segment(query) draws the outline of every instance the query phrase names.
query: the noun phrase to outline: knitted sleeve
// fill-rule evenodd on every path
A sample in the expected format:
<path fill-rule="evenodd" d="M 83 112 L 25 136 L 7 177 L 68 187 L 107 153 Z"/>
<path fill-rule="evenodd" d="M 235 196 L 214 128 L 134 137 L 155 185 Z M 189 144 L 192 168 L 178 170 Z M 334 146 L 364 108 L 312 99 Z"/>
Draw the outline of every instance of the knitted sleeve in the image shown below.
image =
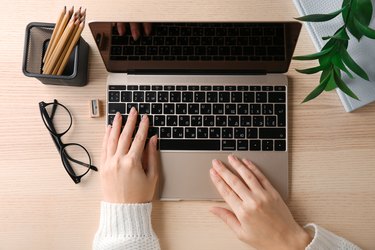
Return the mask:
<path fill-rule="evenodd" d="M 325 249 L 346 250 L 360 250 L 362 249 L 352 243 L 343 238 L 338 236 L 327 230 L 323 228 L 311 223 L 306 225 L 305 228 L 313 232 L 314 234 L 313 240 L 311 242 L 306 248 L 305 250 L 318 250 Z"/>
<path fill-rule="evenodd" d="M 101 204 L 100 223 L 93 242 L 93 250 L 159 250 L 160 247 L 158 239 L 152 228 L 151 221 L 151 215 L 152 205 L 151 203 L 139 204 L 117 204 L 102 202 Z"/>

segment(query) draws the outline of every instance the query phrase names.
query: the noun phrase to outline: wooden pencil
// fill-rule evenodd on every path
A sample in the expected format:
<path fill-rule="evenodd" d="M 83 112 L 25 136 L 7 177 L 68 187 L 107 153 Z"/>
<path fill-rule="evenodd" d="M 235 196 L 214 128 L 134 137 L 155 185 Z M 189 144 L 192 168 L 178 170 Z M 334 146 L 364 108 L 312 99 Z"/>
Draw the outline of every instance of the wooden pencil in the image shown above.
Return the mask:
<path fill-rule="evenodd" d="M 79 26 L 74 35 L 74 37 L 72 41 L 69 45 L 69 47 L 66 54 L 65 55 L 57 73 L 57 75 L 61 75 L 63 72 L 65 68 L 69 58 L 75 46 L 79 40 L 85 24 L 85 23 L 84 19 L 83 22 L 80 22 Z"/>
<path fill-rule="evenodd" d="M 54 41 L 56 37 L 57 32 L 59 28 L 61 25 L 63 19 L 66 13 L 66 6 L 64 6 L 64 8 L 60 14 L 60 15 L 57 22 L 56 21 L 55 29 L 54 27 L 53 32 L 51 38 L 49 42 L 49 46 L 47 48 L 45 55 L 44 54 L 43 62 L 45 62 L 48 54 L 49 54 L 51 50 L 51 46 L 50 46 Z"/>
<path fill-rule="evenodd" d="M 51 54 L 50 58 L 48 59 L 45 65 L 46 66 L 43 72 L 45 72 L 45 74 L 51 74 L 54 68 L 57 63 L 59 57 L 63 51 L 64 47 L 66 44 L 68 40 L 70 35 L 74 28 L 74 19 L 71 19 L 68 24 L 66 28 L 63 33 L 59 39 L 55 48 Z"/>
<path fill-rule="evenodd" d="M 72 15 L 74 10 L 74 7 L 73 7 L 67 12 L 66 12 L 60 26 L 57 31 L 54 42 L 51 44 L 49 45 L 51 46 L 50 53 L 47 55 L 43 69 L 43 73 L 44 72 L 53 53 L 57 45 L 60 40 L 63 33 L 66 28 L 67 24 L 71 18 Z"/>
<path fill-rule="evenodd" d="M 69 37 L 60 56 L 59 57 L 57 62 L 51 74 L 56 75 L 59 69 L 65 55 L 69 47 L 69 44 L 73 41 L 74 35 L 79 26 L 79 24 L 81 16 L 80 10 L 78 10 L 74 15 L 74 26 L 73 30 L 69 36 Z"/>

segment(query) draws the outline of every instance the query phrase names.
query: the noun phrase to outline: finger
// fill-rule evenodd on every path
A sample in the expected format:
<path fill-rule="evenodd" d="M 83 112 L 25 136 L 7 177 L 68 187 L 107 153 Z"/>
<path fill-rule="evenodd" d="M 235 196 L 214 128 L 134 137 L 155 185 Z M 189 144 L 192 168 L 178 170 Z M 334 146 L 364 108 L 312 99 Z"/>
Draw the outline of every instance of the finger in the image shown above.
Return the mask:
<path fill-rule="evenodd" d="M 101 154 L 101 158 L 100 163 L 101 161 L 101 166 L 103 166 L 105 161 L 106 161 L 107 149 L 108 140 L 110 133 L 111 129 L 111 125 L 108 125 L 106 128 L 104 138 L 103 136 L 102 149 Z"/>
<path fill-rule="evenodd" d="M 143 115 L 143 116 L 136 135 L 130 148 L 129 153 L 130 154 L 134 155 L 137 159 L 141 159 L 142 158 L 142 154 L 145 146 L 145 142 L 147 137 L 149 125 L 149 120 L 147 115 Z"/>
<path fill-rule="evenodd" d="M 153 135 L 155 136 L 152 136 L 147 145 L 146 150 L 147 155 L 146 156 L 147 158 L 146 162 L 147 170 L 146 174 L 150 179 L 154 179 L 156 181 L 159 175 L 159 169 L 160 161 L 159 157 L 160 157 L 159 153 L 157 150 L 157 135 Z"/>
<path fill-rule="evenodd" d="M 122 155 L 124 155 L 128 153 L 131 144 L 132 138 L 136 124 L 138 118 L 136 109 L 133 106 L 130 111 L 125 125 L 120 137 L 117 150 L 117 154 Z"/>
<path fill-rule="evenodd" d="M 145 35 L 148 36 L 151 34 L 152 28 L 152 23 L 145 22 L 144 24 L 143 22 L 143 27 Z"/>
<path fill-rule="evenodd" d="M 213 167 L 210 170 L 210 176 L 213 183 L 218 191 L 222 197 L 231 208 L 233 211 L 237 211 L 241 206 L 241 202 L 242 203 L 240 199 L 235 193 L 227 184 L 222 178 L 216 171 Z"/>
<path fill-rule="evenodd" d="M 120 133 L 121 128 L 122 118 L 121 114 L 118 112 L 117 112 L 113 121 L 112 129 L 111 130 L 108 141 L 107 148 L 107 156 L 112 156 L 114 155 L 116 151 Z"/>
<path fill-rule="evenodd" d="M 222 220 L 238 235 L 240 234 L 241 229 L 241 225 L 239 221 L 233 212 L 227 209 L 219 207 L 213 207 L 210 209 L 210 213 L 211 212 Z"/>
<path fill-rule="evenodd" d="M 137 40 L 140 36 L 140 32 L 139 23 L 130 23 L 130 27 L 132 36 L 134 40 Z"/>
<path fill-rule="evenodd" d="M 222 162 L 217 160 L 213 160 L 212 165 L 213 163 L 213 167 L 216 171 L 231 189 L 243 200 L 244 200 L 248 199 L 251 194 L 248 188 L 242 181 L 242 180 L 235 175 L 228 169 L 226 167 Z"/>
<path fill-rule="evenodd" d="M 229 162 L 241 177 L 246 184 L 250 189 L 250 190 L 255 192 L 259 192 L 264 190 L 257 178 L 249 168 L 240 160 L 235 156 L 234 155 L 230 155 L 229 154 L 228 159 Z"/>
<path fill-rule="evenodd" d="M 243 161 L 245 164 L 252 172 L 256 177 L 264 189 L 269 190 L 275 190 L 272 185 L 259 169 L 250 161 L 246 159 L 243 159 Z"/>
<path fill-rule="evenodd" d="M 118 23 L 117 24 L 117 30 L 120 36 L 121 36 L 125 35 L 126 31 L 126 27 L 125 23 L 120 23 L 122 22 Z"/>

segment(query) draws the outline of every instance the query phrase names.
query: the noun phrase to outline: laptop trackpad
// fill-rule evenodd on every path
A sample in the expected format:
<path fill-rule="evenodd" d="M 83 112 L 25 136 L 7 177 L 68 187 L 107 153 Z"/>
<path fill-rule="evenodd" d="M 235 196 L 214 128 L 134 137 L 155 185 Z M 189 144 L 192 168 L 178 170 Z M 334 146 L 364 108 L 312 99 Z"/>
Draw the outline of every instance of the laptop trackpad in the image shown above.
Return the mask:
<path fill-rule="evenodd" d="M 227 157 L 231 152 L 161 152 L 161 174 L 160 183 L 161 193 L 160 198 L 163 200 L 219 200 L 221 197 L 212 183 L 209 174 L 209 170 L 212 165 L 212 159 L 218 159 L 226 163 L 228 162 Z M 288 188 L 288 170 L 287 162 L 288 152 L 246 152 L 236 152 L 236 156 L 240 158 L 244 158 L 252 160 L 261 170 L 285 199 L 287 198 Z"/>

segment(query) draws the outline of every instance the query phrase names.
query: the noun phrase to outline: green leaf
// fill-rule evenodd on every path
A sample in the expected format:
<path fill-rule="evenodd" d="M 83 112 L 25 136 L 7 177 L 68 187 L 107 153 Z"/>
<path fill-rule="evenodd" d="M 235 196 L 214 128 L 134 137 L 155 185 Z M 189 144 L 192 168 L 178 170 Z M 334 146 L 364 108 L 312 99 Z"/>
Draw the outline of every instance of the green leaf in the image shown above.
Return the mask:
<path fill-rule="evenodd" d="M 374 39 L 375 39 L 375 30 L 372 29 L 366 26 L 361 23 L 355 18 L 354 17 L 354 22 L 358 30 L 364 35 L 369 38 Z"/>
<path fill-rule="evenodd" d="M 347 6 L 344 6 L 343 8 L 337 11 L 331 13 L 325 14 L 313 14 L 300 17 L 294 19 L 296 19 L 300 21 L 317 22 L 322 22 L 330 20 L 334 18 L 342 12 L 343 10 L 347 8 Z"/>
<path fill-rule="evenodd" d="M 307 102 L 315 98 L 321 94 L 324 90 L 328 82 L 328 80 L 330 76 L 328 76 L 305 98 L 302 102 L 303 103 Z"/>
<path fill-rule="evenodd" d="M 328 48 L 328 49 L 320 51 L 321 52 L 316 53 L 303 56 L 294 56 L 293 59 L 296 60 L 313 60 L 318 59 L 322 56 L 327 54 L 328 53 L 332 50 L 332 48 Z"/>
<path fill-rule="evenodd" d="M 325 91 L 330 91 L 336 88 L 337 86 L 334 78 L 333 75 L 334 73 L 332 72 L 334 71 L 330 72 L 329 78 L 327 84 L 325 88 Z"/>
<path fill-rule="evenodd" d="M 337 85 L 340 90 L 341 90 L 347 95 L 353 98 L 354 99 L 359 100 L 359 99 L 348 87 L 342 80 L 338 75 L 334 74 L 334 77 Z"/>
<path fill-rule="evenodd" d="M 344 40 L 348 40 L 350 39 L 344 27 L 342 28 L 341 28 L 332 36 L 328 36 L 322 37 L 323 40 L 327 40 L 333 38 L 331 39 Z"/>
<path fill-rule="evenodd" d="M 350 3 L 349 8 L 344 9 L 342 13 L 343 18 L 347 28 L 353 36 L 357 38 L 358 41 L 362 38 L 363 34 L 359 31 L 356 25 L 355 26 L 354 18 L 358 19 L 363 25 L 368 26 L 371 20 L 372 16 L 372 5 L 371 0 L 351 0 L 347 1 L 343 1 L 343 5 L 346 4 Z"/>
<path fill-rule="evenodd" d="M 345 65 L 353 72 L 362 78 L 368 81 L 369 81 L 369 78 L 366 72 L 351 58 L 347 51 L 343 49 L 342 51 L 341 49 L 341 57 Z"/>
<path fill-rule="evenodd" d="M 296 69 L 297 72 L 305 74 L 314 74 L 318 72 L 323 70 L 325 67 L 321 65 L 319 65 L 319 66 L 311 68 L 305 69 Z"/>
<path fill-rule="evenodd" d="M 336 55 L 332 57 L 332 63 L 337 67 L 344 72 L 351 78 L 353 78 L 353 76 L 349 71 L 342 61 L 341 57 L 339 56 L 341 55 Z"/>

